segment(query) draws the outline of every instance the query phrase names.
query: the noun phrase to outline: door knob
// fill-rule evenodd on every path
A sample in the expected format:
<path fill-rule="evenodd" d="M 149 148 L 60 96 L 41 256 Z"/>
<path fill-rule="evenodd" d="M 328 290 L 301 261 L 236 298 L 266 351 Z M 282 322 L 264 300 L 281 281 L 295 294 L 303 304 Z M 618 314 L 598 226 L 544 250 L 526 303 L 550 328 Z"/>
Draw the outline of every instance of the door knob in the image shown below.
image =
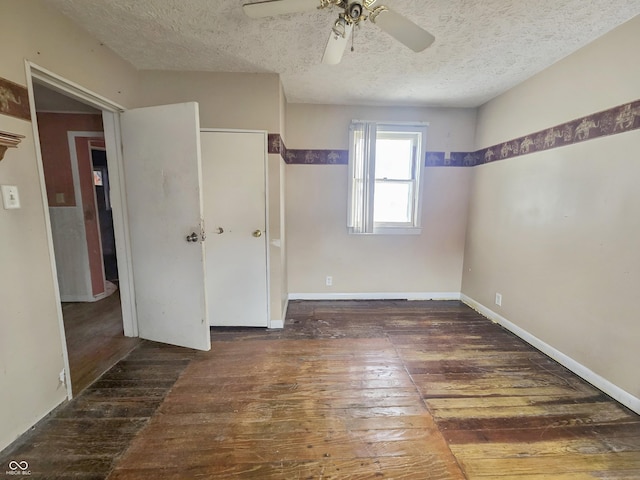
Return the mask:
<path fill-rule="evenodd" d="M 257 238 L 262 236 L 262 231 L 258 229 L 259 230 L 255 230 L 252 234 L 253 236 Z"/>
<path fill-rule="evenodd" d="M 198 241 L 198 237 L 197 233 L 193 232 L 191 234 L 186 237 L 187 242 L 196 242 Z"/>

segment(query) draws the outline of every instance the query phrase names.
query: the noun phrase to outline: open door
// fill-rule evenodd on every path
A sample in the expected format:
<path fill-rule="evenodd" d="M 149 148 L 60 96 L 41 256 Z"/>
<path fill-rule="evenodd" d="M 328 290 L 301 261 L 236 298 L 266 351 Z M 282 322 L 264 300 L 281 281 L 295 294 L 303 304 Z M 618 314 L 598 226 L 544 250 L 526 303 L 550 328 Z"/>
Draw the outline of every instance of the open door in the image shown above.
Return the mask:
<path fill-rule="evenodd" d="M 121 114 L 123 154 L 130 231 L 132 262 L 139 336 L 149 340 L 202 350 L 210 350 L 210 339 L 205 290 L 200 140 L 198 103 L 186 103 L 128 110 Z"/>

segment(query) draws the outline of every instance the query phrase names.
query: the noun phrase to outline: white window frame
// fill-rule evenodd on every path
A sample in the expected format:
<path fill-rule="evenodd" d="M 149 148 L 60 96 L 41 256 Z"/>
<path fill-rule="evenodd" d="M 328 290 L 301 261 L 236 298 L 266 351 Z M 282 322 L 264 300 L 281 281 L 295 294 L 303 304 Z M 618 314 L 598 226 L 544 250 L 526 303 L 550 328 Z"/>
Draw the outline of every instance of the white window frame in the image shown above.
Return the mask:
<path fill-rule="evenodd" d="M 380 122 L 353 120 L 350 125 L 349 140 L 349 173 L 348 196 L 348 231 L 352 234 L 402 234 L 409 235 L 421 233 L 421 212 L 422 202 L 424 161 L 426 149 L 426 132 L 428 123 L 418 122 L 411 123 L 401 122 Z M 374 222 L 375 174 L 375 157 L 376 143 L 378 131 L 383 132 L 402 132 L 419 134 L 419 144 L 416 149 L 412 180 L 414 184 L 412 203 L 412 218 L 410 222 Z M 364 137 L 363 142 L 357 142 L 357 139 Z"/>

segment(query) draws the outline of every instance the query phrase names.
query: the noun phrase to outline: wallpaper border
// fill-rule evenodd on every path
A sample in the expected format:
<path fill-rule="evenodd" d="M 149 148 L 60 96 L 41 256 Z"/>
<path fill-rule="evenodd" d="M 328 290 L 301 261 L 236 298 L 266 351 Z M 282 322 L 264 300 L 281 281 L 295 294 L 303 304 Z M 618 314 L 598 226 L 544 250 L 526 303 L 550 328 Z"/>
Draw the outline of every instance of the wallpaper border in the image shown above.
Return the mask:
<path fill-rule="evenodd" d="M 623 133 L 640 128 L 640 100 L 631 102 L 560 124 L 553 127 L 482 149 L 472 153 L 472 158 L 464 158 L 468 163 L 475 162 L 474 165 L 486 164 L 496 161 L 570 145 L 601 137 Z"/>
<path fill-rule="evenodd" d="M 285 163 L 290 164 L 321 165 L 348 165 L 348 150 L 344 150 L 290 149 L 286 148 L 280 134 L 268 134 L 268 153 L 273 154 L 280 154 Z"/>
<path fill-rule="evenodd" d="M 558 148 L 598 138 L 640 129 L 640 100 L 636 100 L 520 137 L 472 152 L 452 152 L 447 159 L 445 152 L 427 151 L 425 157 L 425 166 L 472 167 L 542 151 Z M 348 165 L 348 150 L 286 149 L 280 134 L 268 134 L 268 153 L 279 154 L 287 164 L 315 165 Z"/>

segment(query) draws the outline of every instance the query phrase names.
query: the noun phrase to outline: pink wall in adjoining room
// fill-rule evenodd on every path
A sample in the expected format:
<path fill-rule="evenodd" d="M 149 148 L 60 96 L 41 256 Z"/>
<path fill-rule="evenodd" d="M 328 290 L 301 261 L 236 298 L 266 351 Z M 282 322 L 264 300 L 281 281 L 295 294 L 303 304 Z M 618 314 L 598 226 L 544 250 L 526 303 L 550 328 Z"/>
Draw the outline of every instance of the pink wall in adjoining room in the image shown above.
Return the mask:
<path fill-rule="evenodd" d="M 72 207 L 76 206 L 68 138 L 68 132 L 75 131 L 103 133 L 102 115 L 84 114 L 48 113 L 39 112 L 37 117 L 49 207 Z M 90 146 L 104 146 L 104 140 L 100 137 L 75 137 L 75 144 L 78 161 L 78 169 L 87 243 L 93 295 L 98 295 L 105 291 L 102 253 L 100 241 L 100 229 L 93 184 L 93 172 L 90 151 Z M 62 192 L 65 200 L 58 202 L 56 196 Z"/>
<path fill-rule="evenodd" d="M 103 132 L 102 117 L 98 114 L 81 114 L 37 112 L 37 119 L 49 206 L 56 207 L 75 206 L 75 195 L 74 191 L 70 156 L 67 133 L 73 131 Z M 55 196 L 60 193 L 64 195 L 64 201 L 57 202 Z"/>

